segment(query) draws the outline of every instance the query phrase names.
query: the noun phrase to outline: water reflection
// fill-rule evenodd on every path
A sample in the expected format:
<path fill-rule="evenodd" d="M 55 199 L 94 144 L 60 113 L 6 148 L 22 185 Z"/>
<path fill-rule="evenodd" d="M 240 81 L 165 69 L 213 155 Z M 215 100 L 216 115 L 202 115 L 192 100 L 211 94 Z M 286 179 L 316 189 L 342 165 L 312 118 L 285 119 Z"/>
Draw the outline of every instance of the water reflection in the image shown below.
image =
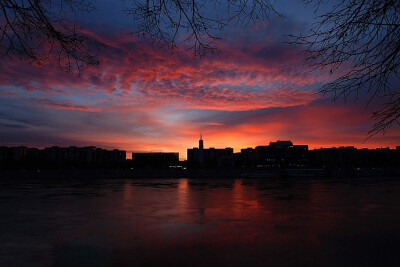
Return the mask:
<path fill-rule="evenodd" d="M 181 179 L 179 180 L 178 191 L 178 204 L 181 208 L 185 210 L 188 209 L 188 201 L 189 187 L 189 183 L 188 179 Z"/>
<path fill-rule="evenodd" d="M 143 266 L 226 266 L 305 265 L 398 266 L 400 262 L 396 254 L 400 246 L 400 182 L 396 180 L 364 180 L 356 179 L 335 181 L 331 180 L 298 180 L 222 179 L 218 180 L 198 179 L 148 179 L 143 180 L 23 181 L 0 181 L 0 266 L 7 266 Z"/>

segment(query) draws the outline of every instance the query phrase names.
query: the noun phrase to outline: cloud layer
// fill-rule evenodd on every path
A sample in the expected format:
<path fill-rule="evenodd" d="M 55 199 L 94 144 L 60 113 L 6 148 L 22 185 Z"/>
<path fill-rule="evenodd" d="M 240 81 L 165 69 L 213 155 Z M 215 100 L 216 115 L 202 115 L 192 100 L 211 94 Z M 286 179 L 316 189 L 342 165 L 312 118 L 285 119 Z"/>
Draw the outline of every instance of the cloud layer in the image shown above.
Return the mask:
<path fill-rule="evenodd" d="M 208 143 L 213 146 L 230 146 L 236 148 L 266 144 L 271 140 L 286 139 L 308 144 L 312 147 L 339 145 L 380 146 L 394 146 L 399 138 L 399 129 L 394 129 L 386 138 L 376 138 L 366 145 L 361 143 L 372 123 L 367 112 L 358 104 L 330 103 L 313 92 L 328 79 L 323 73 L 310 72 L 304 64 L 298 51 L 284 44 L 279 34 L 279 27 L 288 27 L 277 24 L 256 25 L 249 31 L 253 37 L 245 41 L 246 35 L 237 28 L 237 33 L 220 43 L 223 53 L 193 61 L 188 54 L 169 55 L 158 49 L 154 44 L 120 33 L 87 33 L 101 40 L 107 46 L 98 52 L 102 63 L 100 67 L 87 69 L 81 77 L 60 71 L 57 67 L 28 65 L 17 61 L 8 61 L 0 65 L 0 137 L 4 145 L 22 144 L 36 146 L 61 145 L 94 145 L 110 148 L 118 147 L 130 151 L 149 151 L 154 150 L 179 151 L 182 158 L 186 157 L 185 148 L 195 146 L 199 131 L 204 133 Z"/>

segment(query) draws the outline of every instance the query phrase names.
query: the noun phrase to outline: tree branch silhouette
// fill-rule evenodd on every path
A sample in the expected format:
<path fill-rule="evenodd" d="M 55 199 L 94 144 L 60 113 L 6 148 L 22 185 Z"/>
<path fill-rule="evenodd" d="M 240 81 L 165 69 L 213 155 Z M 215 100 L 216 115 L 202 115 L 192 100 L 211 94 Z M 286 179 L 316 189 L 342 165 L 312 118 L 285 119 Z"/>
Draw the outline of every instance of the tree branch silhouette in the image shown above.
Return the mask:
<path fill-rule="evenodd" d="M 133 33 L 148 37 L 157 42 L 161 48 L 169 52 L 174 53 L 177 49 L 177 43 L 182 41 L 188 44 L 187 48 L 191 51 L 194 58 L 200 57 L 220 51 L 216 42 L 220 37 L 216 34 L 229 25 L 246 24 L 267 19 L 273 14 L 280 15 L 274 8 L 269 0 L 260 0 L 256 1 L 240 0 L 215 1 L 210 0 L 124 0 L 130 6 L 125 10 L 137 23 L 137 29 Z M 221 8 L 224 12 L 218 12 Z"/>
<path fill-rule="evenodd" d="M 334 101 L 340 97 L 357 99 L 360 92 L 366 92 L 370 98 L 368 104 L 383 101 L 380 109 L 372 114 L 376 122 L 369 133 L 371 135 L 384 131 L 395 123 L 399 124 L 400 110 L 399 74 L 400 58 L 400 0 L 341 0 L 339 2 L 316 18 L 316 22 L 306 35 L 292 36 L 292 44 L 304 47 L 307 64 L 316 69 L 326 69 L 335 79 L 324 86 L 318 91 L 323 94 L 334 93 Z M 47 64 L 56 64 L 68 71 L 82 72 L 86 66 L 99 64 L 98 56 L 92 51 L 103 44 L 88 35 L 75 23 L 67 19 L 67 12 L 90 12 L 95 7 L 86 0 L 0 0 L 0 57 L 11 57 L 16 56 L 29 63 L 42 65 Z M 132 32 L 153 39 L 164 50 L 173 53 L 178 49 L 178 44 L 185 43 L 187 48 L 195 58 L 220 51 L 217 42 L 220 38 L 218 34 L 227 26 L 245 25 L 258 21 L 268 20 L 272 14 L 280 16 L 269 0 L 228 0 L 224 1 L 204 0 L 122 0 L 127 6 L 125 12 L 134 19 L 136 29 Z M 308 4 L 314 3 L 316 12 L 322 9 L 329 0 L 302 0 Z"/>
<path fill-rule="evenodd" d="M 65 9 L 74 12 L 88 12 L 94 9 L 92 5 L 84 0 L 64 0 L 54 1 L 50 0 L 46 1 L 32 0 L 0 0 L 0 39 L 0 57 L 10 57 L 15 56 L 29 63 L 41 65 L 50 64 L 56 64 L 68 71 L 76 71 L 80 74 L 87 65 L 98 65 L 99 61 L 93 49 L 102 45 L 101 43 L 94 39 L 83 33 L 81 28 L 73 22 L 66 19 Z"/>
<path fill-rule="evenodd" d="M 333 7 L 333 9 L 319 16 L 307 35 L 293 36 L 292 44 L 303 46 L 307 63 L 315 69 L 328 69 L 330 74 L 338 77 L 326 84 L 318 91 L 323 94 L 334 93 L 334 101 L 340 97 L 357 99 L 360 92 L 365 91 L 369 96 L 368 106 L 372 102 L 385 101 L 379 110 L 373 113 L 373 118 L 377 121 L 369 132 L 370 136 L 383 132 L 394 123 L 399 124 L 400 108 L 399 72 L 400 68 L 400 2 L 395 0 L 342 0 Z M 305 0 L 307 4 L 314 3 L 317 12 L 324 0 Z"/>

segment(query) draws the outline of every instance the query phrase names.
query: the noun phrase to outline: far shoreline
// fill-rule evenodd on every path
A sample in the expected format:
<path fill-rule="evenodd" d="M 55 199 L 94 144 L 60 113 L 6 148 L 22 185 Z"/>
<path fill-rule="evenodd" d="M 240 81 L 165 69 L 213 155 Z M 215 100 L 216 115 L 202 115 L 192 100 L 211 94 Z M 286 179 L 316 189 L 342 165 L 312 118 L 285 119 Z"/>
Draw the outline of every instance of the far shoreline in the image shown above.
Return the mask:
<path fill-rule="evenodd" d="M 285 178 L 335 178 L 358 177 L 389 177 L 400 178 L 400 168 L 389 168 L 385 169 L 377 168 L 368 168 L 362 169 L 358 168 L 338 169 L 309 168 L 295 169 L 265 169 L 261 168 L 243 169 L 208 169 L 204 170 L 198 169 L 102 169 L 98 168 L 84 169 L 79 169 L 70 168 L 66 169 L 0 169 L 0 179 L 44 179 L 48 180 L 57 179 L 150 179 L 155 178 L 160 179 L 164 178 L 168 179 L 175 178 L 202 178 L 206 179 L 211 178 L 215 179 L 222 178 L 258 178 L 262 179 Z"/>

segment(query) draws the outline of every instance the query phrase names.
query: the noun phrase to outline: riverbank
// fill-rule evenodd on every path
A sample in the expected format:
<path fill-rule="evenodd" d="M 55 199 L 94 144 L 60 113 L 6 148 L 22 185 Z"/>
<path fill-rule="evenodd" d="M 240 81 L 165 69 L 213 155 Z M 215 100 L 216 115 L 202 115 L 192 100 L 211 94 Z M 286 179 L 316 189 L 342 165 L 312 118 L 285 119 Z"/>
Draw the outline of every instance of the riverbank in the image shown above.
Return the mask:
<path fill-rule="evenodd" d="M 0 170 L 0 179 L 17 179 L 21 178 L 54 179 L 65 179 L 69 178 L 96 179 L 98 178 L 103 179 L 148 178 L 270 178 L 293 177 L 322 177 L 371 176 L 382 177 L 387 176 L 396 177 L 400 177 L 400 169 L 380 169 L 370 168 L 366 169 L 354 168 L 344 170 L 340 169 L 325 169 L 319 168 L 297 169 L 261 169 L 255 168 L 253 169 L 225 169 L 203 170 L 171 169 L 162 169 L 158 170 L 150 169 L 62 169 L 32 169 Z"/>

